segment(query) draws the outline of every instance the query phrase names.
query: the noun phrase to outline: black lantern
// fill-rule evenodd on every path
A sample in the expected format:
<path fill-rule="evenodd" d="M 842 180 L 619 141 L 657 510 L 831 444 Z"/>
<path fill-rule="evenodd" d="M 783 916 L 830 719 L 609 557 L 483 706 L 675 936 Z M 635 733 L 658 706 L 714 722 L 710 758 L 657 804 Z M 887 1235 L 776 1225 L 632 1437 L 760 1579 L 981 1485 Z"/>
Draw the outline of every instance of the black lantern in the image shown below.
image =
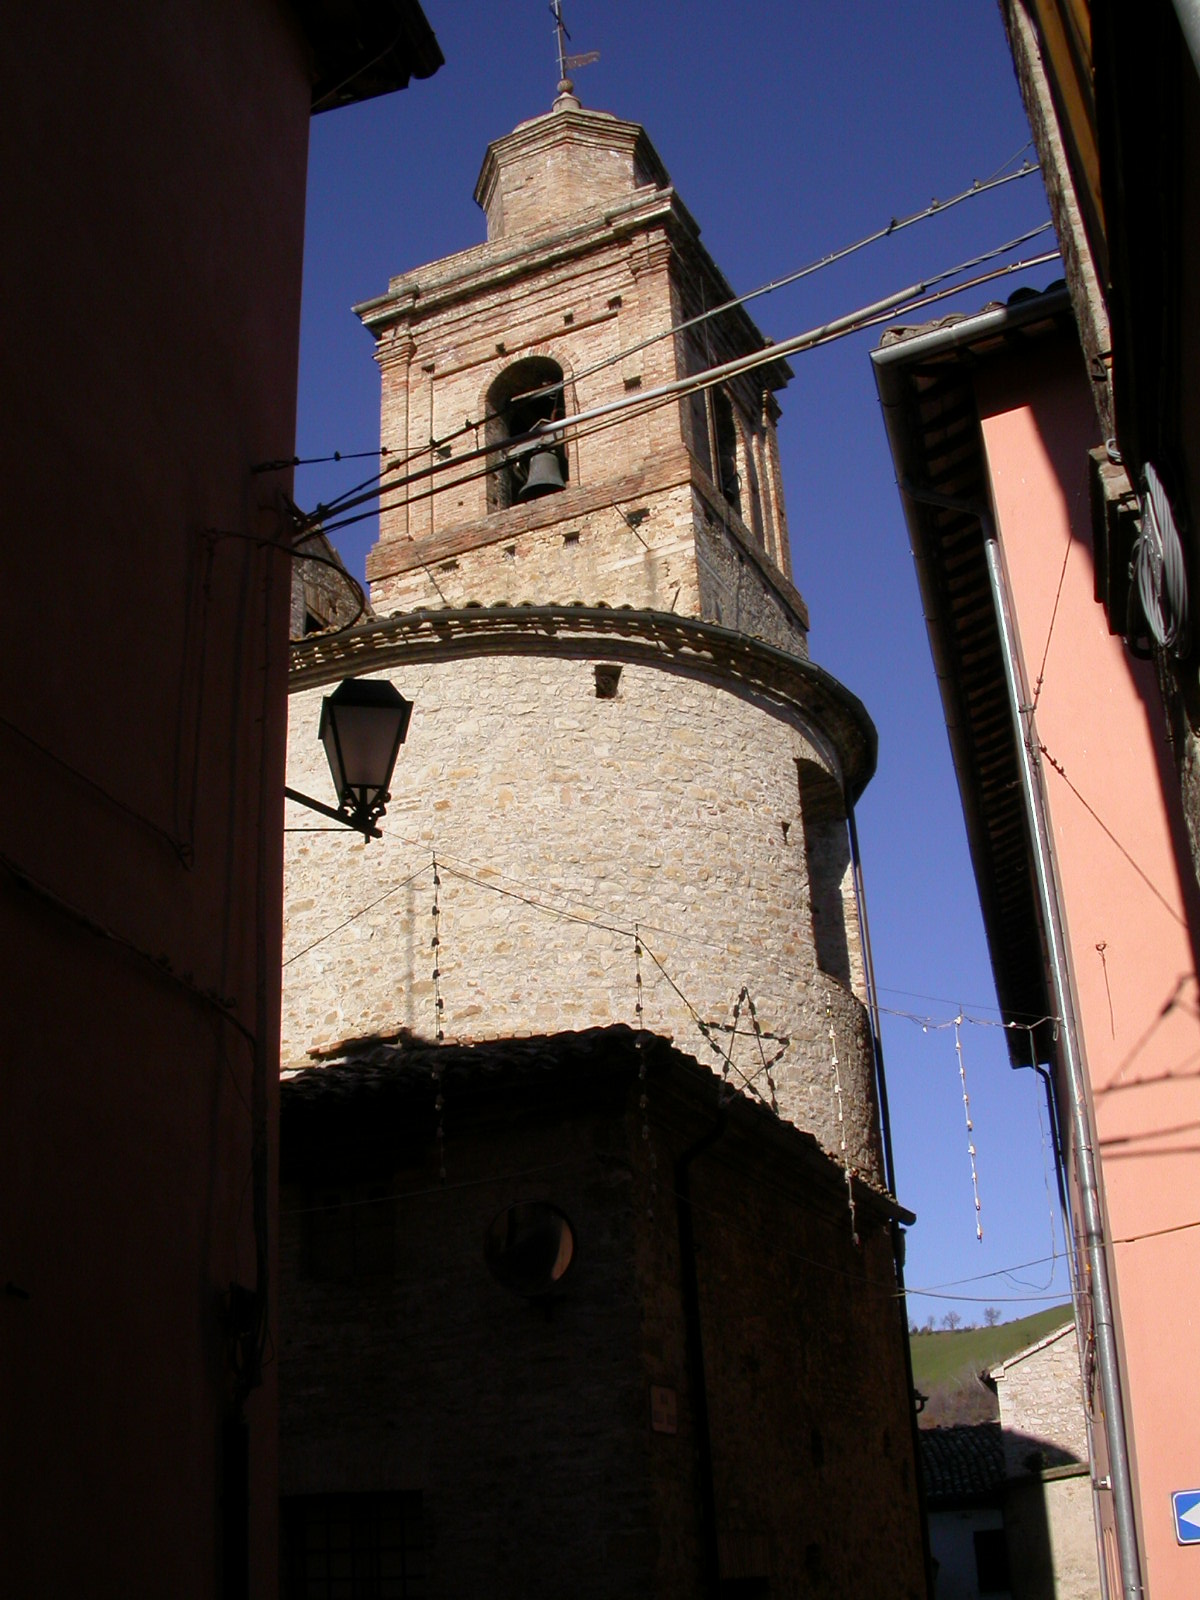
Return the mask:
<path fill-rule="evenodd" d="M 384 814 L 399 748 L 405 739 L 413 707 L 388 681 L 348 678 L 323 700 L 318 735 L 324 745 L 339 803 L 336 811 L 287 788 L 286 795 L 371 837 L 381 837 L 376 821 Z"/>

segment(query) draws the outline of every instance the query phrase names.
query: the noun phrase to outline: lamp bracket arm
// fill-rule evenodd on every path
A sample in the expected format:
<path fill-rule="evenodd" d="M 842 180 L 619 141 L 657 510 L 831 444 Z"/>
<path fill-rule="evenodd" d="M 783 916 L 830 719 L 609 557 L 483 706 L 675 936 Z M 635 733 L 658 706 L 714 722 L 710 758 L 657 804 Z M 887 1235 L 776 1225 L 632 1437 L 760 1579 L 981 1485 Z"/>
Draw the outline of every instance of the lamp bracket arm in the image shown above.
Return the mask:
<path fill-rule="evenodd" d="M 331 807 L 290 787 L 285 786 L 284 793 L 287 798 L 353 830 L 361 833 L 366 838 L 382 838 L 381 830 L 369 819 L 356 817 Z"/>

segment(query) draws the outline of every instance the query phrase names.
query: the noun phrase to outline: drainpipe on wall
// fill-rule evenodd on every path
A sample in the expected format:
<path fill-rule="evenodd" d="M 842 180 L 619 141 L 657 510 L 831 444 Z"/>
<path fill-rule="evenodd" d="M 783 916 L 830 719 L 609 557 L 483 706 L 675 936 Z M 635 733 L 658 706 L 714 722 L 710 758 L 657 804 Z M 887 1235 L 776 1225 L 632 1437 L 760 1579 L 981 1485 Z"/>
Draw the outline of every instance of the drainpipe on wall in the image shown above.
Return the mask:
<path fill-rule="evenodd" d="M 889 1195 L 898 1199 L 878 1003 L 858 836 L 853 806 L 847 801 L 846 808 L 854 888 L 863 956 L 884 1161 L 885 1182 Z M 904 1234 L 898 1220 L 892 1219 L 890 1226 L 908 1401 L 926 1591 L 931 1600 L 934 1594 L 934 1573 L 929 1534 L 927 1502 L 921 1459 L 920 1434 L 909 1335 L 908 1311 L 904 1279 Z"/>
<path fill-rule="evenodd" d="M 1055 1011 L 1060 1021 L 1059 1044 L 1076 1160 L 1086 1262 L 1090 1279 L 1098 1375 L 1103 1405 L 1116 1536 L 1124 1600 L 1142 1600 L 1143 1594 L 1121 1381 L 1112 1307 L 1096 1159 L 1086 1099 L 1087 1078 L 1084 1051 L 1076 1015 L 1061 900 L 1054 863 L 1041 763 L 1012 614 L 1003 554 L 990 510 L 985 506 L 924 490 L 902 481 L 901 492 L 912 501 L 967 514 L 979 520 L 984 537 L 989 582 L 995 610 L 1033 854 L 1033 866 Z"/>
<path fill-rule="evenodd" d="M 1061 1134 L 1061 1118 L 1053 1073 L 1037 1062 L 1031 1031 L 1031 1068 L 1042 1082 L 1046 1099 L 1058 1194 L 1065 1242 L 1070 1238 L 1072 1230 L 1070 1208 L 1065 1178 L 1065 1156 Z M 1101 1595 L 1110 1594 L 1107 1551 L 1104 1540 L 1099 1488 L 1092 1472 L 1090 1479 Z M 1077 1258 L 1074 1250 L 1069 1248 L 1066 1252 L 1078 1346 L 1081 1308 L 1084 1292 L 1079 1279 Z M 1084 1418 L 1089 1463 L 1095 1462 L 1095 1426 L 1091 1409 L 1085 1405 Z M 1081 1378 L 1087 1383 L 1080 1351 Z"/>

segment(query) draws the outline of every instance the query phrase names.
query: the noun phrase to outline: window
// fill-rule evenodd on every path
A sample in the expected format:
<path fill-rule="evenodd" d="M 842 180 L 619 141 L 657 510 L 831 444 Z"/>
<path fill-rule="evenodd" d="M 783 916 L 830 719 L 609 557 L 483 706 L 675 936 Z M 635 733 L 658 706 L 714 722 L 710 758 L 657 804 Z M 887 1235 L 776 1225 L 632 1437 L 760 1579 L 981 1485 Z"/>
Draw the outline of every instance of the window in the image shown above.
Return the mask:
<path fill-rule="evenodd" d="M 500 510 L 565 488 L 569 475 L 568 455 L 564 445 L 541 444 L 535 439 L 505 449 L 508 440 L 533 433 L 566 415 L 563 371 L 559 365 L 548 358 L 530 357 L 508 366 L 491 385 L 486 396 L 486 443 L 489 448 L 488 511 Z"/>
<path fill-rule="evenodd" d="M 311 1495 L 285 1497 L 281 1503 L 282 1568 L 281 1581 L 282 1600 L 422 1600 L 426 1594 L 420 1492 Z"/>
<path fill-rule="evenodd" d="M 816 761 L 796 759 L 814 941 L 818 968 L 849 987 L 852 981 L 846 900 L 853 898 L 850 849 L 842 794 L 835 780 Z"/>
<path fill-rule="evenodd" d="M 737 453 L 737 430 L 732 403 L 727 393 L 722 388 L 714 388 L 711 392 L 712 411 L 716 466 L 716 486 L 730 506 L 741 515 L 741 489 Z"/>
<path fill-rule="evenodd" d="M 1005 1532 L 1003 1528 L 975 1530 L 973 1537 L 978 1586 L 980 1595 L 1007 1593 L 1010 1586 Z"/>

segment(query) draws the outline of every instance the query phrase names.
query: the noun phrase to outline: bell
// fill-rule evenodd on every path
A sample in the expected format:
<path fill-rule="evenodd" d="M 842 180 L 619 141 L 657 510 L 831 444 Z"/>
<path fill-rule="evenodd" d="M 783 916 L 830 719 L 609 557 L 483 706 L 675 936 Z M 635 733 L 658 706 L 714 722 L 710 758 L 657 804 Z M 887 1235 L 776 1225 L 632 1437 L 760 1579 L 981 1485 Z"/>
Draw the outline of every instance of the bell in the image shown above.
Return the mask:
<path fill-rule="evenodd" d="M 556 449 L 542 447 L 530 452 L 524 481 L 517 493 L 516 499 L 521 502 L 562 490 L 565 486 L 561 461 Z"/>

